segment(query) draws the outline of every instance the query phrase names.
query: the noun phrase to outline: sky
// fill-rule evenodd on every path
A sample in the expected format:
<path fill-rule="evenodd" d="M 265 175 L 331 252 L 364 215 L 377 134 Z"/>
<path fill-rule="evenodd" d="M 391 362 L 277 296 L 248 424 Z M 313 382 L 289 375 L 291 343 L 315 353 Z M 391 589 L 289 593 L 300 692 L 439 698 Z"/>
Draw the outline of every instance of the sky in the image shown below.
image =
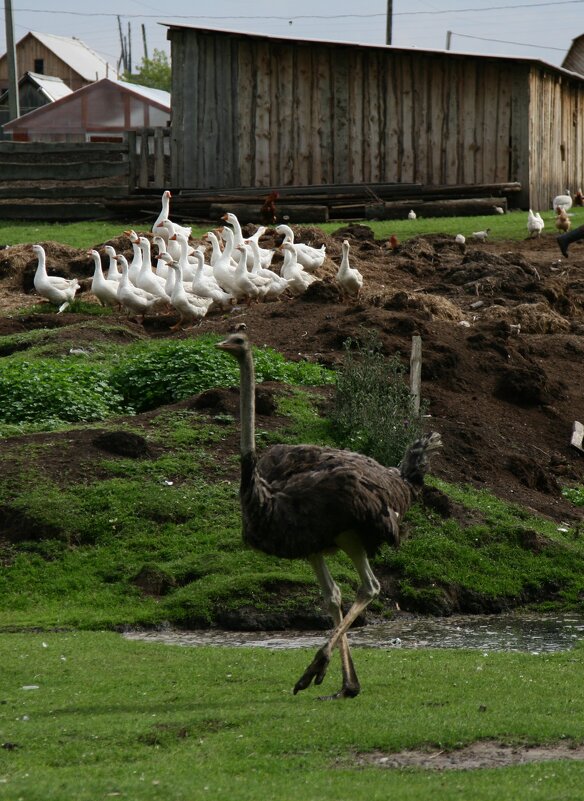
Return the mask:
<path fill-rule="evenodd" d="M 138 66 L 146 51 L 151 57 L 155 48 L 171 55 L 164 22 L 205 27 L 336 41 L 385 44 L 388 0 L 211 0 L 173 0 L 170 7 L 153 0 L 49 0 L 11 0 L 15 42 L 31 31 L 77 37 L 116 66 L 122 51 L 120 30 L 131 46 L 133 68 Z M 445 50 L 450 30 L 450 51 L 534 58 L 560 66 L 574 38 L 584 33 L 584 0 L 505 0 L 393 0 L 392 44 L 401 47 Z M 0 55 L 6 51 L 6 22 L 0 29 Z"/>

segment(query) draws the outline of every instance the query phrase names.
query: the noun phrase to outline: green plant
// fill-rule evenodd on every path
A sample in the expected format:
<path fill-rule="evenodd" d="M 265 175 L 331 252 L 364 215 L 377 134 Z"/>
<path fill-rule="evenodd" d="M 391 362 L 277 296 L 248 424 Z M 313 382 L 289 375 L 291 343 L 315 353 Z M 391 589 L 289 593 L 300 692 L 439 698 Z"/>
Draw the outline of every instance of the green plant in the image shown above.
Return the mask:
<path fill-rule="evenodd" d="M 415 411 L 414 400 L 405 381 L 405 371 L 398 354 L 387 359 L 381 351 L 381 344 L 375 332 L 365 331 L 361 340 L 348 339 L 344 344 L 343 365 L 337 376 L 335 402 L 332 417 L 340 442 L 345 446 L 373 457 L 382 464 L 390 466 L 398 465 L 408 445 L 422 433 L 420 413 Z"/>
<path fill-rule="evenodd" d="M 122 411 L 131 414 L 131 407 L 125 406 L 121 395 L 109 384 L 107 371 L 94 365 L 72 360 L 59 360 L 48 359 L 33 361 L 17 361 L 3 365 L 0 374 L 0 395 L 2 402 L 0 409 L 0 422 L 14 424 L 25 422 L 37 423 L 41 420 L 47 422 L 63 421 L 72 422 L 97 420 Z"/>

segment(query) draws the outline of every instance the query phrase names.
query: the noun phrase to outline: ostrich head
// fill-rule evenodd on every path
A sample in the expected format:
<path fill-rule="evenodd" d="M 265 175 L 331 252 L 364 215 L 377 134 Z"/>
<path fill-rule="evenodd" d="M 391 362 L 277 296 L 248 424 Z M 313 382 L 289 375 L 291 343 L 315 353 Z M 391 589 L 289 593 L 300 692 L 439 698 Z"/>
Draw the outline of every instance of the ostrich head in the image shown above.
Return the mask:
<path fill-rule="evenodd" d="M 250 350 L 250 344 L 246 335 L 240 332 L 229 335 L 226 340 L 224 340 L 216 344 L 216 347 L 227 352 L 239 361 L 243 361 Z"/>

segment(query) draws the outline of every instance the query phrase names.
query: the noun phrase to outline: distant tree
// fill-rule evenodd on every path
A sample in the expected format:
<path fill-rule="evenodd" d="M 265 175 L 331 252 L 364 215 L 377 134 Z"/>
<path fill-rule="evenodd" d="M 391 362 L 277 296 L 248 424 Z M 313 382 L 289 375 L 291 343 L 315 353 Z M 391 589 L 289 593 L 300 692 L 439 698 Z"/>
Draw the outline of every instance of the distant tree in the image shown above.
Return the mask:
<path fill-rule="evenodd" d="M 168 58 L 165 52 L 157 49 L 154 49 L 152 58 L 143 58 L 137 70 L 133 74 L 124 73 L 124 80 L 134 83 L 153 88 L 162 89 L 170 92 L 171 88 L 171 66 Z"/>

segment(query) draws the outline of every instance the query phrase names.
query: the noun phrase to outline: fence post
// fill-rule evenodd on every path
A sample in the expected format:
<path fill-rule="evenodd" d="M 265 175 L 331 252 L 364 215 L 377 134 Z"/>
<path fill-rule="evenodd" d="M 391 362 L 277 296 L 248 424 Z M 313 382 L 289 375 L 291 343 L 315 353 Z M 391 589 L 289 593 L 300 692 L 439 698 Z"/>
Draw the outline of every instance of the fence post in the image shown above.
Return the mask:
<path fill-rule="evenodd" d="M 136 189 L 137 183 L 137 152 L 136 131 L 128 131 L 126 134 L 128 149 L 128 160 L 129 166 L 128 185 L 128 189 L 131 194 Z"/>
<path fill-rule="evenodd" d="M 164 135 L 163 137 L 164 131 L 161 127 L 154 128 L 154 186 L 158 188 L 164 188 L 165 184 Z"/>
<path fill-rule="evenodd" d="M 410 362 L 410 392 L 413 398 L 414 412 L 419 415 L 421 399 L 421 377 L 422 355 L 422 337 L 415 333 L 412 337 L 412 344 Z"/>
<path fill-rule="evenodd" d="M 149 130 L 144 128 L 141 132 L 140 137 L 140 155 L 139 182 L 140 188 L 148 188 L 149 184 L 149 167 L 148 163 L 149 151 Z"/>

